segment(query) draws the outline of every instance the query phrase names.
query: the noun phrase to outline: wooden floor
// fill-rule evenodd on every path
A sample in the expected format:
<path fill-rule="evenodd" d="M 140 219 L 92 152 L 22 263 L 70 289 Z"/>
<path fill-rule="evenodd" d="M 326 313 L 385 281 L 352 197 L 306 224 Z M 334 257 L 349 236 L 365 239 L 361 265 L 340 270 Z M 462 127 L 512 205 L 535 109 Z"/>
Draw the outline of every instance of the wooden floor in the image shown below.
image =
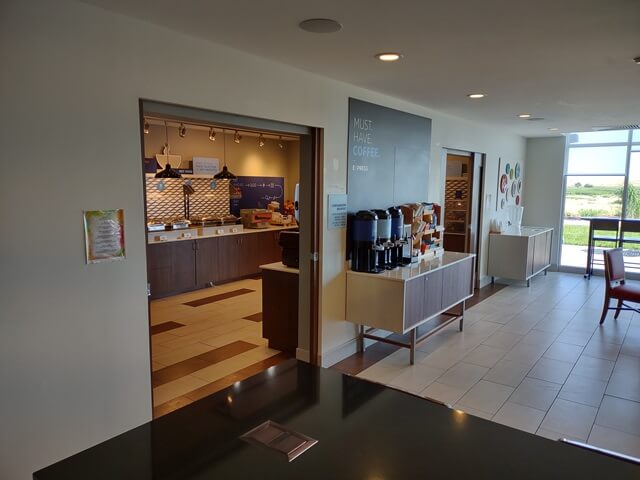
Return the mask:
<path fill-rule="evenodd" d="M 154 419 L 249 377 L 289 358 L 286 354 L 270 348 L 262 337 L 261 282 L 260 278 L 252 278 L 151 302 L 152 379 L 154 406 Z"/>
<path fill-rule="evenodd" d="M 381 342 L 377 342 L 371 346 L 366 348 L 365 352 L 361 353 L 357 353 L 333 365 L 332 367 L 344 373 L 355 375 L 375 364 L 403 347 L 396 346 Z M 466 308 L 471 308 L 507 286 L 500 284 L 491 284 L 476 290 L 472 298 L 466 301 Z M 408 335 L 403 335 L 393 334 L 388 338 L 408 343 L 409 341 Z"/>

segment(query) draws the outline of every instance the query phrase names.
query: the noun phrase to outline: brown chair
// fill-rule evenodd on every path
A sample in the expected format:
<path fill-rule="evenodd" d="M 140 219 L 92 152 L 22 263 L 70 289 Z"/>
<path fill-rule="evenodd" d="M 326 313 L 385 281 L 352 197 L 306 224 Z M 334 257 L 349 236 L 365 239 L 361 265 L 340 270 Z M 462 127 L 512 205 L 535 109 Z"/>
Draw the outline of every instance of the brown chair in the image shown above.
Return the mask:
<path fill-rule="evenodd" d="M 624 302 L 629 302 L 640 303 L 640 287 L 625 283 L 625 272 L 623 254 L 622 248 L 604 250 L 605 282 L 605 299 L 600 324 L 604 322 L 608 310 L 615 310 L 614 320 L 618 318 L 620 311 L 625 310 L 632 310 L 640 313 L 640 310 L 629 306 Z M 610 299 L 616 299 L 618 304 L 614 307 L 610 307 Z"/>

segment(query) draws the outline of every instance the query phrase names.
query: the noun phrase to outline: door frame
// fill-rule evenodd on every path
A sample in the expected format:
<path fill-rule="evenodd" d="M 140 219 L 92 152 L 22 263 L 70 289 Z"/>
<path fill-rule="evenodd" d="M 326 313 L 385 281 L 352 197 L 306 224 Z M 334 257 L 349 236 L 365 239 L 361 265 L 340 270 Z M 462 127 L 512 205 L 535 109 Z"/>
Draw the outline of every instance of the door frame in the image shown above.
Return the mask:
<path fill-rule="evenodd" d="M 319 366 L 320 331 L 321 267 L 321 253 L 322 216 L 323 154 L 324 132 L 322 128 L 307 126 L 285 122 L 170 103 L 149 99 L 139 98 L 139 133 L 141 154 L 142 194 L 144 218 L 147 219 L 147 206 L 144 161 L 145 156 L 144 137 L 144 116 L 161 116 L 175 120 L 208 122 L 227 128 L 249 129 L 278 134 L 298 135 L 301 139 L 305 137 L 309 140 L 310 150 L 308 157 L 311 162 L 310 204 L 310 251 L 306 252 L 302 246 L 300 258 L 308 260 L 310 273 L 309 284 L 309 362 Z M 151 312 L 149 295 L 147 295 L 148 306 L 149 350 L 150 368 L 152 359 L 151 324 Z M 145 232 L 146 268 L 149 260 L 149 248 Z M 150 380 L 151 400 L 153 406 L 153 387 Z"/>

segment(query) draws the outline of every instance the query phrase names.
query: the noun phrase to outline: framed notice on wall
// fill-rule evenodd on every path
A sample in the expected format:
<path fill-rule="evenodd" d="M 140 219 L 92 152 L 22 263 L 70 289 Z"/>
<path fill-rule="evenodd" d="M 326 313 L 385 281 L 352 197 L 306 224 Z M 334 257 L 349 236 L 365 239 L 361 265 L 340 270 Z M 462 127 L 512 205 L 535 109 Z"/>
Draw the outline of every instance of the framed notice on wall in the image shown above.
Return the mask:
<path fill-rule="evenodd" d="M 116 260 L 125 259 L 124 221 L 124 213 L 122 209 L 104 210 L 83 211 L 86 263 L 88 264 Z"/>

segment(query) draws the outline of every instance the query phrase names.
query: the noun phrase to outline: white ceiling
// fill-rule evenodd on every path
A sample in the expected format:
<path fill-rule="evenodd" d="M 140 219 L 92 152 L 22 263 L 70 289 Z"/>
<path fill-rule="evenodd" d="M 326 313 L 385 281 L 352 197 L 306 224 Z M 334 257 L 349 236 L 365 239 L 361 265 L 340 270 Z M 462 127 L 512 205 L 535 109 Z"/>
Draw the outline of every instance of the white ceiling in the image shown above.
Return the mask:
<path fill-rule="evenodd" d="M 548 128 L 557 127 L 563 132 L 589 130 L 594 126 L 640 123 L 640 67 L 631 60 L 640 55 L 640 0 L 396 0 L 392 1 L 366 0 L 281 0 L 275 1 L 241 0 L 83 0 L 88 3 L 165 26 L 319 74 L 400 98 L 457 116 L 495 125 L 525 136 L 550 135 Z M 300 30 L 297 25 L 301 20 L 316 17 L 332 18 L 343 24 L 343 30 L 333 34 L 313 34 Z M 372 57 L 380 51 L 399 51 L 405 55 L 400 62 L 385 65 Z M 515 118 L 523 111 L 546 120 L 533 122 Z M 464 95 L 476 91 L 488 93 L 487 99 L 470 100 Z"/>

